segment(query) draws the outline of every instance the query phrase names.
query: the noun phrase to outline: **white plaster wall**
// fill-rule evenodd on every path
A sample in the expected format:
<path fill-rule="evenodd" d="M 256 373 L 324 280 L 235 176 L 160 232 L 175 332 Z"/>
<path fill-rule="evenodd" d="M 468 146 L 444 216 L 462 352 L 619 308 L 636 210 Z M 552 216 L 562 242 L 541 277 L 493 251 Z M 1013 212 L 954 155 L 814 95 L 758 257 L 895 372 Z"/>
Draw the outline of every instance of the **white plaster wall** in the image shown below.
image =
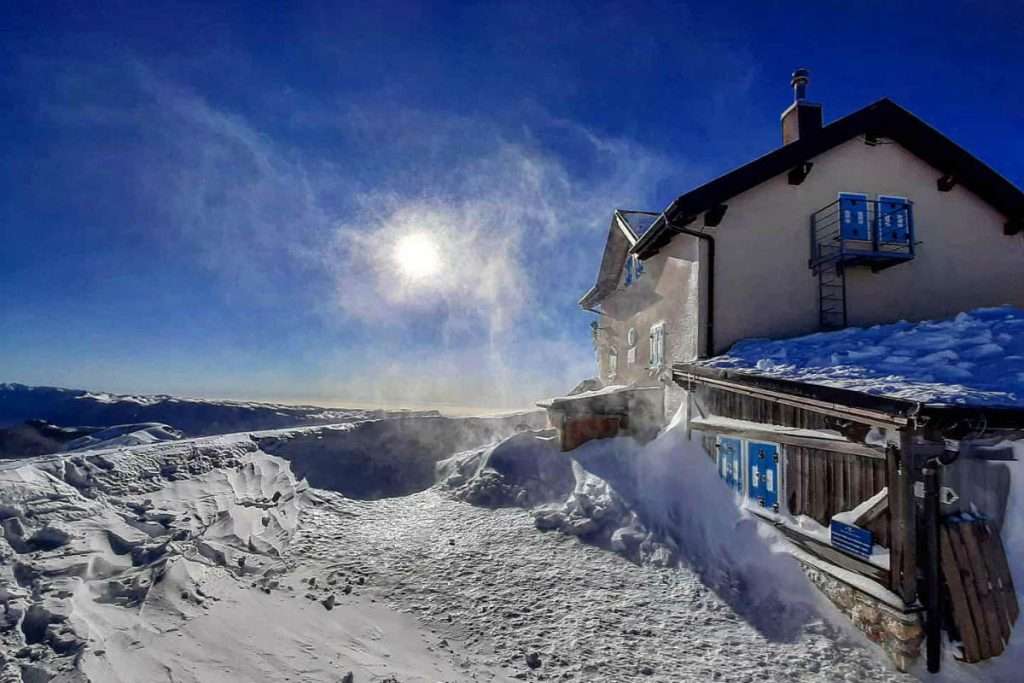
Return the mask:
<path fill-rule="evenodd" d="M 849 325 L 945 317 L 970 308 L 1008 303 L 1024 307 L 1024 235 L 1003 235 L 1005 218 L 974 194 L 960 186 L 947 193 L 936 191 L 937 171 L 896 144 L 870 146 L 856 138 L 814 159 L 814 168 L 802 185 L 790 186 L 784 174 L 729 200 L 727 214 L 718 228 L 708 230 L 717 240 L 715 272 L 715 352 L 723 352 L 737 340 L 748 337 L 788 337 L 818 330 L 818 284 L 807 264 L 809 256 L 809 216 L 835 200 L 840 191 L 907 196 L 914 204 L 915 235 L 919 243 L 915 260 L 875 273 L 864 267 L 847 269 Z M 663 254 L 680 241 L 692 241 L 678 235 Z"/>
<path fill-rule="evenodd" d="M 703 336 L 701 329 L 701 269 L 699 265 L 701 249 L 697 239 L 676 239 L 657 255 L 644 262 L 645 271 L 640 280 L 626 288 L 620 280 L 620 288 L 602 303 L 607 314 L 599 319 L 598 358 L 602 381 L 606 383 L 650 385 L 670 383 L 670 364 L 695 358 Z M 665 363 L 660 370 L 650 369 L 649 338 L 651 327 L 661 321 L 665 324 Z M 633 364 L 627 363 L 627 334 L 631 327 L 636 330 L 636 358 Z M 615 379 L 608 377 L 607 355 L 612 346 L 618 351 L 618 370 Z M 674 411 L 679 404 L 671 399 L 665 409 Z"/>

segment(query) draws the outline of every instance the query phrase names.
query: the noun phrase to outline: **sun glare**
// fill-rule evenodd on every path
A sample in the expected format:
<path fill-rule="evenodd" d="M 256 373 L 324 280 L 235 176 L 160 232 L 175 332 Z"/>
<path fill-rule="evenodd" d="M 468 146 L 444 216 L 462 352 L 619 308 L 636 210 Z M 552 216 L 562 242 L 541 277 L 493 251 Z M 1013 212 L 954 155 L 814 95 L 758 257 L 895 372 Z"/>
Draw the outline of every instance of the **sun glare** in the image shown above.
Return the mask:
<path fill-rule="evenodd" d="M 400 271 L 410 279 L 420 279 L 434 274 L 440 270 L 441 264 L 441 254 L 436 242 L 431 236 L 423 233 L 416 233 L 406 236 L 399 240 L 395 248 L 394 257 Z"/>

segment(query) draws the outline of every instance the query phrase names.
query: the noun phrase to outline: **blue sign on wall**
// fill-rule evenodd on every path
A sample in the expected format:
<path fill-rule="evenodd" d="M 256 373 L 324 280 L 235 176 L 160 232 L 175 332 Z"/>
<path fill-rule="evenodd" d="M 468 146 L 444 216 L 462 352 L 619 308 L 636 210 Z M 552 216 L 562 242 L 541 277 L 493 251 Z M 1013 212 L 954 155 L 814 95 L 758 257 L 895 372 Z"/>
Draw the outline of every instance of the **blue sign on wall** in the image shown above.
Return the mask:
<path fill-rule="evenodd" d="M 831 544 L 837 549 L 865 560 L 871 556 L 873 547 L 873 533 L 869 530 L 832 520 L 830 526 Z"/>

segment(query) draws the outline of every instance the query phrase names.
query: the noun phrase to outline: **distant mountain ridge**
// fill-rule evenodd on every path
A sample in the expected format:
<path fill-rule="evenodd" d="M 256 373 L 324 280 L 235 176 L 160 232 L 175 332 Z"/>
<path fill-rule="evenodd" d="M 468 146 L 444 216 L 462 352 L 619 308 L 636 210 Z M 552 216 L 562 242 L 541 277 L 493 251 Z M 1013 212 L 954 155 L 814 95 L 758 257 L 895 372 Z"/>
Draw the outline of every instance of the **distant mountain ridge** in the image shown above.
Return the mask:
<path fill-rule="evenodd" d="M 21 457 L 60 450 L 68 438 L 58 438 L 61 427 L 74 428 L 66 432 L 79 431 L 71 439 L 96 429 L 144 423 L 163 423 L 189 437 L 247 431 L 351 422 L 384 417 L 437 415 L 437 411 L 334 409 L 315 406 L 299 406 L 269 403 L 180 398 L 166 395 L 124 395 L 54 387 L 39 387 L 13 383 L 0 383 L 0 457 Z"/>

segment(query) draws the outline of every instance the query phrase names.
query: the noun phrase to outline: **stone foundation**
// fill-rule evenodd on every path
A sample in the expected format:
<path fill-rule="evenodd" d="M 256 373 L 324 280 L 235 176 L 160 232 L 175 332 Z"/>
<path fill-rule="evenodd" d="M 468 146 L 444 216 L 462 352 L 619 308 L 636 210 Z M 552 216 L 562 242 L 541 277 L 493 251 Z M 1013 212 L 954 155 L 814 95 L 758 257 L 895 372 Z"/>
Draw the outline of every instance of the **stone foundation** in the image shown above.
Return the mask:
<path fill-rule="evenodd" d="M 924 636 L 923 624 L 920 614 L 905 614 L 886 605 L 875 598 L 837 579 L 817 568 L 800 563 L 805 572 L 814 584 L 872 641 L 879 644 L 892 660 L 898 670 L 905 672 L 920 655 Z"/>

